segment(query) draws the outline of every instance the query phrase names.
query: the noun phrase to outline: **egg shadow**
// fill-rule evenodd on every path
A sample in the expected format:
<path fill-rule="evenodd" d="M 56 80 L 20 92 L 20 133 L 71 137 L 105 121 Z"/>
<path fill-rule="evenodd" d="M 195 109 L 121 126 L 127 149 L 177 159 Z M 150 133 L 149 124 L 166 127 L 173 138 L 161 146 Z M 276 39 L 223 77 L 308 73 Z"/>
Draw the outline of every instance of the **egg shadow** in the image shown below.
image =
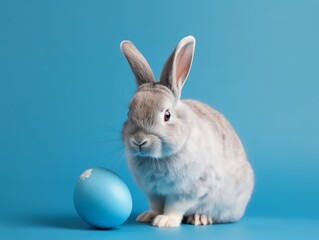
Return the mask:
<path fill-rule="evenodd" d="M 87 224 L 75 213 L 49 213 L 51 214 L 45 213 L 47 214 L 42 214 L 29 216 L 24 222 L 27 225 L 34 227 L 50 228 L 70 230 L 82 230 L 89 231 L 87 230 L 98 231 L 115 231 L 122 226 L 111 228 L 99 228 L 93 227 Z M 136 214 L 132 214 L 123 225 L 134 225 L 139 224 L 135 221 L 136 217 Z"/>
<path fill-rule="evenodd" d="M 29 226 L 47 228 L 65 229 L 74 230 L 88 230 L 93 229 L 92 227 L 88 225 L 84 222 L 75 214 L 63 214 L 53 213 L 55 214 L 49 213 L 51 214 L 45 213 L 47 214 L 42 214 L 30 216 L 27 220 L 27 223 Z"/>

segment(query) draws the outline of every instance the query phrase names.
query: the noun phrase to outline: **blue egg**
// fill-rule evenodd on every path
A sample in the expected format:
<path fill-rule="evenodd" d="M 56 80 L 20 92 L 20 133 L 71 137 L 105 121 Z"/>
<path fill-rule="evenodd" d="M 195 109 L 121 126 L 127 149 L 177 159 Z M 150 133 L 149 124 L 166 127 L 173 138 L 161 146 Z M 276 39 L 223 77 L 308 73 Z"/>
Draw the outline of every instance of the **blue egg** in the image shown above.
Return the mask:
<path fill-rule="evenodd" d="M 130 215 L 132 210 L 132 199 L 131 194 L 127 186 L 120 177 L 110 170 L 103 168 L 97 167 L 95 168 L 87 169 L 81 174 L 74 188 L 73 199 L 76 210 L 81 218 L 86 222 L 91 225 L 98 228 L 112 228 L 120 225 L 126 221 Z"/>

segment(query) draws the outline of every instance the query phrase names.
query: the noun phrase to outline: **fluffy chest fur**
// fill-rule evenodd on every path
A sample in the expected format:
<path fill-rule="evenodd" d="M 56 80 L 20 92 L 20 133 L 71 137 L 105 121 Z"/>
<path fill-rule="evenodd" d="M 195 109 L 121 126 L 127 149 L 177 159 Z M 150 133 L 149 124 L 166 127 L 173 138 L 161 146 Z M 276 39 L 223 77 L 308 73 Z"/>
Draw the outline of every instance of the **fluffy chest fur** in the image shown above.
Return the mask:
<path fill-rule="evenodd" d="M 180 195 L 191 195 L 194 197 L 203 195 L 208 191 L 213 191 L 218 189 L 223 177 L 224 170 L 220 161 L 222 158 L 219 143 L 216 142 L 214 133 L 211 128 L 207 123 L 203 122 L 198 126 L 193 128 L 189 137 L 182 149 L 178 153 L 166 158 L 158 159 L 128 156 L 130 168 L 137 182 L 145 192 L 163 195 L 169 195 L 173 194 Z M 205 131 L 208 136 L 202 136 Z M 202 128 L 207 129 L 203 132 Z"/>

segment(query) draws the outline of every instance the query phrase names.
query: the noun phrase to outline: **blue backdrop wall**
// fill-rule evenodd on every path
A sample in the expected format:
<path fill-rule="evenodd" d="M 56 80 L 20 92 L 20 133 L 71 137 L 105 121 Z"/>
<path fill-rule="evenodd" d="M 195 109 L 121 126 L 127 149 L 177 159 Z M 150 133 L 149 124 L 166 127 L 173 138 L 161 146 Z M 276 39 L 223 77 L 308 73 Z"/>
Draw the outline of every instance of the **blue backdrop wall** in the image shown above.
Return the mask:
<path fill-rule="evenodd" d="M 316 217 L 319 213 L 319 186 L 318 182 L 319 154 L 318 138 L 319 134 L 319 73 L 318 69 L 319 57 L 319 1 L 296 1 L 101 1 L 36 1 L 0 0 L 0 159 L 1 165 L 0 184 L 1 194 L 0 215 L 2 224 L 27 218 L 31 214 L 74 213 L 72 198 L 73 186 L 79 174 L 88 167 L 103 166 L 113 169 L 127 182 L 133 194 L 134 211 L 138 212 L 147 208 L 143 193 L 136 187 L 127 169 L 120 136 L 121 126 L 126 117 L 128 103 L 135 90 L 135 82 L 127 63 L 119 49 L 120 42 L 125 39 L 132 40 L 144 54 L 158 78 L 165 61 L 179 40 L 186 35 L 193 35 L 198 40 L 193 67 L 183 91 L 183 98 L 194 98 L 212 105 L 224 114 L 232 123 L 242 139 L 256 174 L 256 188 L 246 216 Z"/>

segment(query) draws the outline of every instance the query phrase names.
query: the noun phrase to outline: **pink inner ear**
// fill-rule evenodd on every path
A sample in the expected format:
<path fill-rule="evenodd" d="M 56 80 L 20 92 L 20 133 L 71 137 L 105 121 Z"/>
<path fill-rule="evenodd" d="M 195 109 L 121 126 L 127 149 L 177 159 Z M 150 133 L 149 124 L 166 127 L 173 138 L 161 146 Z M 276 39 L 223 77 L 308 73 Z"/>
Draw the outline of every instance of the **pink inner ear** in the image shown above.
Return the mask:
<path fill-rule="evenodd" d="M 177 88 L 181 87 L 184 83 L 189 72 L 192 60 L 193 48 L 193 43 L 188 43 L 181 49 L 176 57 L 175 62 L 176 76 L 176 80 Z"/>

